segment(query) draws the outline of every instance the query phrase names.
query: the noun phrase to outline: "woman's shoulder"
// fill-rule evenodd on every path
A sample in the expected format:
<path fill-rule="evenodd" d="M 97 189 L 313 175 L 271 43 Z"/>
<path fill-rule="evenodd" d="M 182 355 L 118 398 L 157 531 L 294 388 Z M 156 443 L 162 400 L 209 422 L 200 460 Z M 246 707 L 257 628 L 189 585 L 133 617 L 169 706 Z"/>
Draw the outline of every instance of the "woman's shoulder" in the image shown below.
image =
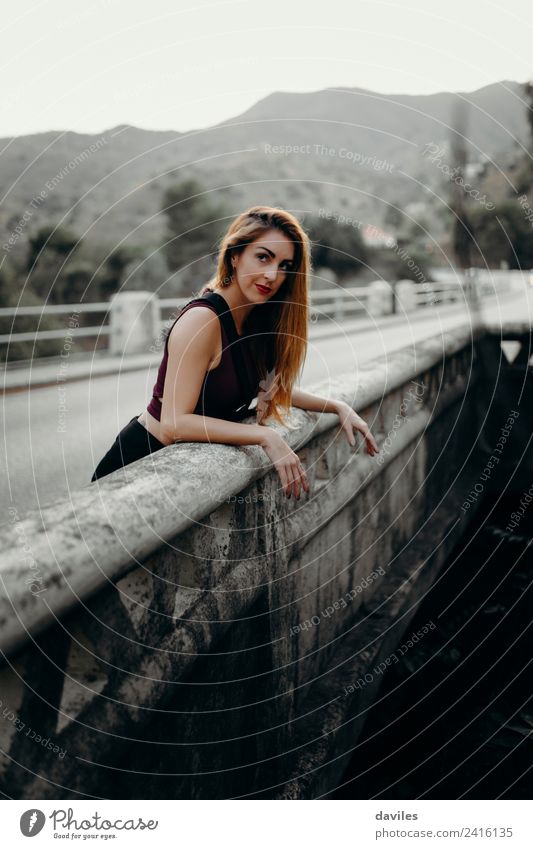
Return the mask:
<path fill-rule="evenodd" d="M 215 308 L 208 300 L 200 298 L 195 298 L 186 304 L 182 309 L 169 331 L 167 338 L 167 343 L 172 343 L 181 338 L 186 337 L 193 336 L 201 331 L 207 343 L 215 341 L 219 332 L 219 322 L 217 313 Z"/>
<path fill-rule="evenodd" d="M 216 307 L 208 299 L 201 297 L 197 297 L 186 303 L 182 308 L 178 316 L 179 319 L 184 313 L 197 308 L 203 308 L 207 307 L 211 312 L 216 312 Z"/>
<path fill-rule="evenodd" d="M 209 296 L 213 294 L 213 290 L 206 287 L 204 287 L 199 294 L 194 296 L 190 299 L 182 306 L 178 315 L 178 319 L 185 311 L 189 311 L 191 308 L 198 307 L 206 307 L 212 311 L 216 311 L 216 307 L 212 300 Z"/>

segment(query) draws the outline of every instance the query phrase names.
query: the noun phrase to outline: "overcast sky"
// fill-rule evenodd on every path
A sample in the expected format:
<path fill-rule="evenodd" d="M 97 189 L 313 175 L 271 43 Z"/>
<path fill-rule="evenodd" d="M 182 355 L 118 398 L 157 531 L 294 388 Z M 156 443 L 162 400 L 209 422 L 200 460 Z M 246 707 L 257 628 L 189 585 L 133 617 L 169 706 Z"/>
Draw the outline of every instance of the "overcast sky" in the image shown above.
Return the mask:
<path fill-rule="evenodd" d="M 431 93 L 439 91 L 469 91 L 499 80 L 523 81 L 533 77 L 533 14 L 530 0 L 387 0 L 213 0 L 29 0 L 24 5 L 9 4 L 14 11 L 11 22 L 5 12 L 1 23 L 2 107 L 0 114 L 0 137 L 52 130 L 71 130 L 94 133 L 125 123 L 145 128 L 187 130 L 205 127 L 236 115 L 273 91 L 305 92 L 330 87 L 361 87 L 382 93 Z"/>

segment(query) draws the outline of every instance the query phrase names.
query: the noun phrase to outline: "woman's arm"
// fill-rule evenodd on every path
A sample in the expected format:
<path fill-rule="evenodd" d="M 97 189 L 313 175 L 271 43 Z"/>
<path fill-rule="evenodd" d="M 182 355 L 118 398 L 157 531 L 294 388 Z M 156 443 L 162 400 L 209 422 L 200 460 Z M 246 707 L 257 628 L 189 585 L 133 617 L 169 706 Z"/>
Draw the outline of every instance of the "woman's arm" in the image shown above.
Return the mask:
<path fill-rule="evenodd" d="M 301 487 L 308 491 L 309 485 L 305 471 L 298 457 L 277 431 L 262 425 L 237 423 L 219 418 L 200 415 L 193 412 L 196 407 L 204 378 L 220 340 L 220 327 L 218 317 L 211 310 L 191 308 L 181 317 L 172 330 L 168 342 L 168 359 L 163 394 L 161 414 L 161 432 L 165 443 L 180 442 L 210 442 L 234 445 L 260 445 L 276 468 L 288 498 L 292 492 L 299 499 Z"/>
<path fill-rule="evenodd" d="M 349 442 L 353 447 L 356 443 L 353 428 L 362 433 L 366 443 L 367 452 L 371 457 L 380 450 L 366 422 L 346 403 L 337 399 L 325 399 L 295 387 L 292 392 L 292 405 L 312 412 L 329 413 L 336 413 L 339 417 L 342 427 L 346 433 Z"/>
<path fill-rule="evenodd" d="M 219 317 L 210 309 L 202 307 L 188 310 L 173 327 L 168 340 L 168 358 L 161 409 L 161 433 L 166 443 L 185 441 L 220 442 L 237 445 L 256 444 L 262 445 L 266 436 L 265 428 L 258 425 L 237 424 L 227 420 L 194 414 L 205 375 L 214 359 L 217 346 L 221 345 Z"/>
<path fill-rule="evenodd" d="M 314 412 L 337 413 L 337 406 L 338 402 L 334 399 L 328 400 L 294 387 L 292 394 L 292 405 L 302 409 Z"/>
<path fill-rule="evenodd" d="M 182 413 L 175 419 L 173 427 L 168 427 L 164 432 L 165 438 L 171 443 L 186 442 L 211 442 L 235 445 L 259 445 L 264 448 L 268 441 L 270 429 L 260 425 L 237 423 L 228 420 L 191 413 Z"/>

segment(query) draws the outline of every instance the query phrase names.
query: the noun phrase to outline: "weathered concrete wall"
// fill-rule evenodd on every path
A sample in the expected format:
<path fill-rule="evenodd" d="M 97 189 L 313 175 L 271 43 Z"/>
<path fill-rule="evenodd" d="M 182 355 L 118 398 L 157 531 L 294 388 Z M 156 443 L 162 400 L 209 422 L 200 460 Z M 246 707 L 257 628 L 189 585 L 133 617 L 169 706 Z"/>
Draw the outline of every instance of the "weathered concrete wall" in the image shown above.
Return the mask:
<path fill-rule="evenodd" d="M 25 798 L 224 798 L 240 796 L 314 798 L 334 786 L 381 681 L 376 678 L 358 690 L 350 686 L 397 646 L 419 604 L 477 507 L 461 512 L 460 505 L 478 478 L 484 457 L 475 446 L 490 403 L 489 374 L 479 356 L 488 335 L 465 327 L 438 340 L 393 354 L 362 369 L 355 380 L 341 379 L 336 390 L 366 418 L 382 447 L 374 459 L 349 447 L 335 417 L 294 411 L 294 429 L 286 437 L 305 463 L 311 482 L 311 497 L 288 501 L 278 487 L 277 474 L 266 470 L 264 451 L 255 447 L 180 445 L 163 450 L 77 492 L 69 499 L 0 528 L 2 591 L 0 595 L 0 635 L 6 658 L 0 677 L 0 784 L 10 796 Z"/>

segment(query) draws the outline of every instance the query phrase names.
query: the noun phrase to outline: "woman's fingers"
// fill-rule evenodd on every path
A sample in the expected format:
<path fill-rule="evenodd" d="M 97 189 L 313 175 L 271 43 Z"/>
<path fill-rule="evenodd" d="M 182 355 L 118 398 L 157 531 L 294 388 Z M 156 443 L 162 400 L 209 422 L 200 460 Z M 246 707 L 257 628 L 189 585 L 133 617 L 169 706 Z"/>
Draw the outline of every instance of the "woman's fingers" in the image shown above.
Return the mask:
<path fill-rule="evenodd" d="M 364 422 L 364 429 L 362 432 L 365 438 L 367 445 L 367 449 L 368 453 L 373 454 L 379 451 L 377 444 L 367 424 Z"/>
<path fill-rule="evenodd" d="M 283 439 L 273 439 L 267 443 L 265 450 L 278 474 L 280 479 L 282 488 L 288 498 L 293 493 L 298 500 L 300 498 L 302 486 L 307 493 L 310 487 L 306 472 L 301 463 L 298 456 L 288 445 Z"/>
<path fill-rule="evenodd" d="M 286 491 L 286 496 L 290 498 L 293 492 L 294 482 L 294 477 L 291 463 L 287 461 L 286 466 L 286 471 L 288 483 L 288 487 Z"/>
<path fill-rule="evenodd" d="M 302 480 L 302 471 L 300 462 L 297 456 L 295 454 L 295 459 L 292 464 L 293 488 L 294 494 L 297 500 L 299 500 L 303 483 Z"/>
<path fill-rule="evenodd" d="M 289 484 L 288 488 L 287 497 L 291 497 L 293 493 L 295 486 L 294 472 L 293 471 L 292 466 L 289 465 L 287 469 L 287 473 Z"/>
<path fill-rule="evenodd" d="M 277 468 L 278 473 L 281 481 L 282 487 L 287 497 L 290 493 L 290 489 L 288 473 L 284 464 L 280 464 Z"/>
<path fill-rule="evenodd" d="M 346 416 L 342 418 L 342 426 L 346 434 L 348 441 L 351 446 L 355 446 L 356 442 L 355 436 L 353 430 L 354 427 L 358 427 L 358 422 L 355 416 L 356 414 L 351 411 Z"/>
<path fill-rule="evenodd" d="M 379 450 L 377 443 L 370 431 L 368 424 L 358 416 L 356 414 L 348 420 L 346 430 L 349 442 L 353 447 L 356 443 L 356 439 L 353 430 L 354 428 L 362 434 L 365 440 L 368 453 L 372 456 L 380 451 Z"/>
<path fill-rule="evenodd" d="M 302 480 L 299 461 L 298 460 L 292 465 L 293 474 L 294 488 L 294 492 L 296 499 L 299 499 L 300 497 L 302 485 Z"/>
<path fill-rule="evenodd" d="M 303 487 L 306 492 L 310 492 L 310 486 L 306 471 L 301 464 L 299 464 L 302 483 Z"/>
<path fill-rule="evenodd" d="M 370 447 L 372 451 L 372 453 L 378 453 L 379 449 L 376 441 L 370 432 L 367 437 L 367 441 L 370 443 Z"/>
<path fill-rule="evenodd" d="M 278 469 L 283 489 L 287 497 L 294 495 L 296 499 L 300 499 L 302 487 L 306 492 L 310 492 L 310 485 L 305 470 L 297 457 L 295 461 L 289 461 L 280 465 Z"/>
<path fill-rule="evenodd" d="M 288 463 L 288 474 L 291 484 L 289 496 L 293 494 L 298 500 L 300 493 L 300 476 L 298 468 L 298 459 L 296 455 L 293 455 L 293 458 L 289 458 Z"/>
<path fill-rule="evenodd" d="M 307 494 L 310 490 L 310 486 L 306 471 L 302 464 L 297 455 L 295 455 L 296 459 L 296 472 L 299 485 L 299 491 L 297 497 L 300 497 L 301 487 Z"/>

